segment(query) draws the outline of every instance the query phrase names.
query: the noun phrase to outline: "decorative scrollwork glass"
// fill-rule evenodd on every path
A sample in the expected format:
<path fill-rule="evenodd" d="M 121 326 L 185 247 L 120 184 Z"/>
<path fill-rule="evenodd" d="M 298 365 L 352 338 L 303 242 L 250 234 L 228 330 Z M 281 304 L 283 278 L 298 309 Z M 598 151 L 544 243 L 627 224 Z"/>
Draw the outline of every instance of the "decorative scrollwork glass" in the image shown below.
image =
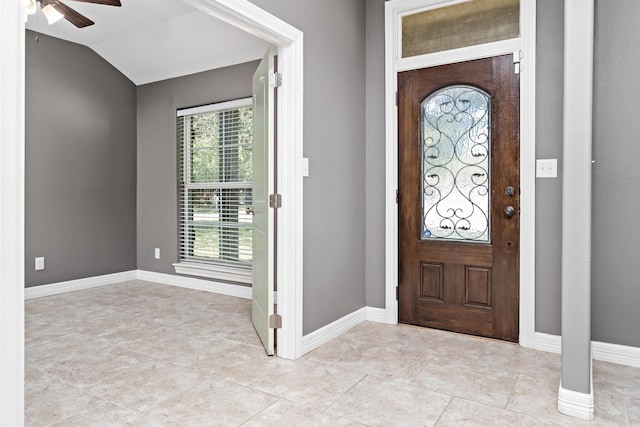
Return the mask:
<path fill-rule="evenodd" d="M 442 239 L 481 242 L 486 243 L 490 241 L 490 158 L 491 146 L 490 124 L 491 100 L 489 94 L 478 88 L 462 85 L 453 85 L 433 92 L 421 104 L 421 118 L 420 122 L 422 154 L 422 239 Z"/>

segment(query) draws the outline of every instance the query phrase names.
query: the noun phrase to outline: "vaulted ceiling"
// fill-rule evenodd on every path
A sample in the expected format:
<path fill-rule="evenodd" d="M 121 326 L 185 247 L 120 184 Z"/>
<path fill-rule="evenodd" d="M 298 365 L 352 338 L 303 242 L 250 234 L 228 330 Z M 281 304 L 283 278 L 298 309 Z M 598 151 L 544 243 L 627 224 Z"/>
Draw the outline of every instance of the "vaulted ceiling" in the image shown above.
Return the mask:
<path fill-rule="evenodd" d="M 194 8 L 181 0 L 121 0 L 122 7 L 105 6 L 70 0 L 62 1 L 94 21 L 95 25 L 80 29 L 63 19 L 50 26 L 41 11 L 28 17 L 26 27 L 31 30 L 76 43 L 88 46 L 110 63 L 137 85 L 153 82 L 231 65 L 261 58 L 269 45 L 265 42 Z"/>

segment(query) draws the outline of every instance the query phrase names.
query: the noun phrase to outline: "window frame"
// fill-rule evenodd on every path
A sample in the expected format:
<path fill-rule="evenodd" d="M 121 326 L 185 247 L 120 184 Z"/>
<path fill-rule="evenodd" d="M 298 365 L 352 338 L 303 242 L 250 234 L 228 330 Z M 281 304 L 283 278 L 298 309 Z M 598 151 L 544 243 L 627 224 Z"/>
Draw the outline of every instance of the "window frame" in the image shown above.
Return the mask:
<path fill-rule="evenodd" d="M 187 192 L 194 189 L 194 185 L 198 188 L 205 188 L 210 187 L 211 183 L 189 183 L 181 184 L 185 176 L 190 176 L 191 172 L 190 154 L 192 147 L 183 137 L 184 146 L 177 145 L 177 150 L 182 150 L 183 166 L 178 165 L 176 194 L 178 198 L 178 237 L 177 241 L 178 247 L 178 262 L 173 264 L 176 273 L 203 277 L 244 284 L 252 284 L 253 268 L 246 268 L 220 265 L 212 261 L 194 261 L 186 259 L 181 259 L 183 255 L 181 248 L 187 245 L 183 240 L 185 233 L 185 224 L 182 220 L 183 211 L 188 208 L 188 196 L 184 197 L 180 192 Z M 228 101 L 177 110 L 176 118 L 200 114 L 210 113 L 244 107 L 253 106 L 253 97 L 247 97 Z M 234 182 L 234 188 L 245 188 L 252 189 L 252 180 L 251 185 L 247 187 L 248 183 L 243 182 L 236 186 Z M 185 201 L 182 201 L 183 196 Z"/>

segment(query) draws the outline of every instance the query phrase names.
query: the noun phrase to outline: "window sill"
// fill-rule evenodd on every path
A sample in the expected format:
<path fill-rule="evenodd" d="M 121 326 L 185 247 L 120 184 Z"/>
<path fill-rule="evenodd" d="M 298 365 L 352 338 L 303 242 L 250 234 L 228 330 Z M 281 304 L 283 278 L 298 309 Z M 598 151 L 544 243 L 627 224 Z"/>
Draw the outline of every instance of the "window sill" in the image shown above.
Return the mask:
<path fill-rule="evenodd" d="M 173 264 L 176 273 L 180 274 L 203 277 L 238 283 L 248 284 L 252 285 L 252 272 L 250 271 L 225 267 L 196 263 L 180 262 Z"/>

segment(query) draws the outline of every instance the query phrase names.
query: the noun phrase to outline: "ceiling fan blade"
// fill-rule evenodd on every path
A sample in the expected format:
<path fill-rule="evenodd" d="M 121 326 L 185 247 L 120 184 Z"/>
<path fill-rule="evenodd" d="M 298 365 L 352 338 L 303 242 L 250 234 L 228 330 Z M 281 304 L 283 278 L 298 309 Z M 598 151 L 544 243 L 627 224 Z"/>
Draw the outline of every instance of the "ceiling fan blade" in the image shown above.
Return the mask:
<path fill-rule="evenodd" d="M 114 6 L 121 6 L 121 4 L 120 0 L 74 0 L 74 1 L 90 3 L 105 5 Z"/>
<path fill-rule="evenodd" d="M 51 3 L 55 10 L 56 10 L 64 15 L 64 18 L 74 25 L 79 28 L 83 28 L 94 24 L 94 22 L 89 19 L 75 10 L 67 6 L 58 0 Z"/>

